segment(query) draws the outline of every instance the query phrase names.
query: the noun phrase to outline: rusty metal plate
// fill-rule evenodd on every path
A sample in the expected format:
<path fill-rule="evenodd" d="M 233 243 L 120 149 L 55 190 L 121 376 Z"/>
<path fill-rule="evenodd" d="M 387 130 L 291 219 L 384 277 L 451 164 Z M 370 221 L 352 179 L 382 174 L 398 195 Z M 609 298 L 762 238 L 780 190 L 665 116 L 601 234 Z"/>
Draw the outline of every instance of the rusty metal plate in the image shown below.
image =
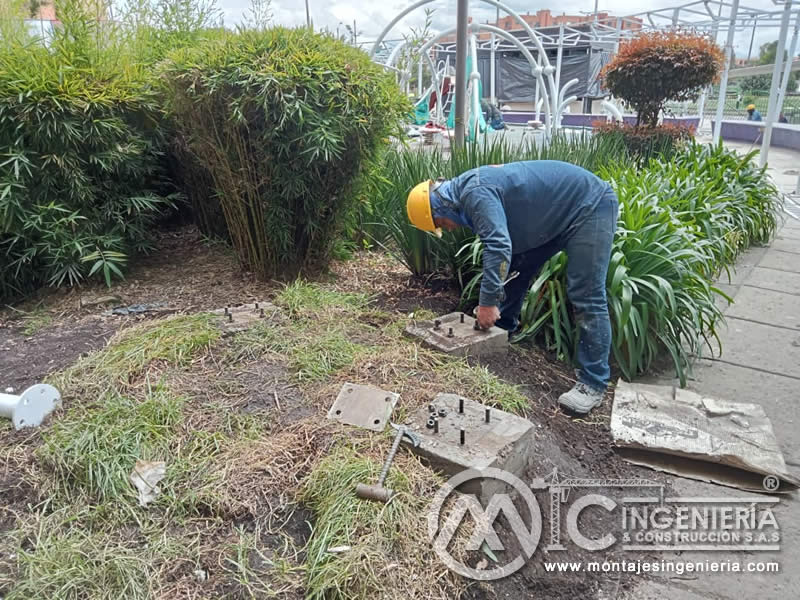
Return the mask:
<path fill-rule="evenodd" d="M 344 383 L 334 403 L 327 414 L 328 418 L 347 424 L 379 432 L 384 430 L 391 417 L 392 412 L 399 398 L 398 394 L 382 390 L 374 387 L 350 383 Z"/>

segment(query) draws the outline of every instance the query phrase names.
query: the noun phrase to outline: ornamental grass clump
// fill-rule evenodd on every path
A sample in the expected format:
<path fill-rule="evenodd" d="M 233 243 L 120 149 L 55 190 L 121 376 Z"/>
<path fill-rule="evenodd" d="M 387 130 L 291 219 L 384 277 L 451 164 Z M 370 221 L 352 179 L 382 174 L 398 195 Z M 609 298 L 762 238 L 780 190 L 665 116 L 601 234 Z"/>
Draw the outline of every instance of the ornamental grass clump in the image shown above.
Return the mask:
<path fill-rule="evenodd" d="M 204 210 L 213 215 L 218 209 L 224 217 L 227 232 L 243 267 L 263 277 L 287 277 L 325 267 L 338 234 L 353 218 L 359 180 L 409 109 L 392 77 L 370 61 L 366 54 L 332 37 L 305 29 L 274 28 L 227 33 L 171 53 L 163 66 L 162 79 L 168 100 L 168 108 L 187 152 L 208 175 L 213 191 Z"/>
<path fill-rule="evenodd" d="M 610 182 L 618 195 L 621 209 L 608 272 L 607 291 L 612 328 L 612 355 L 626 379 L 646 372 L 660 354 L 670 355 L 682 386 L 690 372 L 691 360 L 707 348 L 714 353 L 719 342 L 716 332 L 723 316 L 715 298 L 727 298 L 711 281 L 731 267 L 740 252 L 751 245 L 768 241 L 777 227 L 782 198 L 764 170 L 752 163 L 753 153 L 742 157 L 722 146 L 693 144 L 670 160 L 653 160 L 644 171 L 611 166 L 599 170 L 599 174 Z M 567 256 L 560 252 L 545 265 L 526 296 L 517 339 L 536 339 L 568 361 L 573 356 L 577 343 L 575 322 L 565 293 Z"/>

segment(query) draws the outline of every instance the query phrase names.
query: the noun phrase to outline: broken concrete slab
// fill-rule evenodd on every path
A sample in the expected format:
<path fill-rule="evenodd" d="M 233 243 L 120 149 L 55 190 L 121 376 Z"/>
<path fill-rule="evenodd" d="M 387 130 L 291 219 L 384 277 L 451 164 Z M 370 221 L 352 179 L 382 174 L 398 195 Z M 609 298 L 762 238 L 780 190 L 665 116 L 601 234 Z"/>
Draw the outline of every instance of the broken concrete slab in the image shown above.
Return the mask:
<path fill-rule="evenodd" d="M 753 491 L 787 491 L 800 485 L 800 480 L 788 471 L 770 422 L 760 405 L 730 402 L 674 387 L 620 382 L 615 391 L 611 422 L 611 431 L 615 444 L 624 450 L 621 454 L 627 461 L 678 475 Z M 765 476 L 772 476 L 780 479 L 782 489 L 765 489 Z"/>
<path fill-rule="evenodd" d="M 343 423 L 379 432 L 384 430 L 391 417 L 392 412 L 399 398 L 398 394 L 370 386 L 351 383 L 344 383 L 334 403 L 329 410 L 327 418 Z"/>
<path fill-rule="evenodd" d="M 535 435 L 534 424 L 521 417 L 454 394 L 440 393 L 433 400 L 431 404 L 412 414 L 406 423 L 420 438 L 420 446 L 412 449 L 429 461 L 432 467 L 450 475 L 469 469 L 484 470 L 491 467 L 504 470 L 522 478 L 530 459 Z M 500 483 L 494 479 L 471 480 L 472 488 L 462 490 L 477 494 L 482 500 L 489 501 Z M 438 432 L 426 426 L 431 414 L 430 407 L 434 407 L 438 422 Z M 460 443 L 462 428 L 464 433 L 464 444 Z M 485 421 L 489 410 L 489 422 Z M 463 404 L 463 413 L 459 410 Z"/>
<path fill-rule="evenodd" d="M 222 327 L 226 332 L 231 333 L 248 329 L 257 323 L 262 322 L 266 319 L 274 321 L 282 317 L 281 309 L 270 302 L 265 301 L 246 303 L 235 306 L 229 306 L 211 311 L 212 314 L 223 315 Z"/>
<path fill-rule="evenodd" d="M 493 327 L 488 330 L 475 329 L 476 319 L 461 312 L 454 312 L 432 320 L 411 322 L 405 329 L 406 335 L 420 339 L 424 345 L 448 354 L 464 356 L 469 355 L 474 356 L 487 355 L 506 352 L 508 348 L 508 332 L 497 327 Z"/>

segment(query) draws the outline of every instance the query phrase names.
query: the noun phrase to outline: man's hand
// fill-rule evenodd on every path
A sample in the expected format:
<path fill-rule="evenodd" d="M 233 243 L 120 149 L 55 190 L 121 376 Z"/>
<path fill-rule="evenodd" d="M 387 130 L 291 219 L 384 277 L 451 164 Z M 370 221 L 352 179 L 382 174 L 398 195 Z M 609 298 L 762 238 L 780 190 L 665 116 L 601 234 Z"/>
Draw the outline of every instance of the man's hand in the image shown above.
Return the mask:
<path fill-rule="evenodd" d="M 478 325 L 483 329 L 490 329 L 500 317 L 500 312 L 497 306 L 479 306 L 477 309 L 476 317 Z"/>

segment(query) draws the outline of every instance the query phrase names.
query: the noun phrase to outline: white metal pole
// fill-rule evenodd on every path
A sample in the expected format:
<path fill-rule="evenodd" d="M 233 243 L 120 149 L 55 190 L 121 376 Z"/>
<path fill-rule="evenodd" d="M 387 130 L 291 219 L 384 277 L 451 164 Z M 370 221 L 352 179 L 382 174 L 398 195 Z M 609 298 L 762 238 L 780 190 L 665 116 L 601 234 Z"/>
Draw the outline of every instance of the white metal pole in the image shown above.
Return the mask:
<path fill-rule="evenodd" d="M 716 125 L 713 132 L 713 136 L 712 140 L 715 145 L 719 142 L 723 116 L 731 59 L 733 51 L 733 46 L 736 22 L 738 10 L 739 0 L 732 0 L 730 12 L 730 23 L 727 35 L 725 50 L 725 59 L 722 76 L 720 81 L 719 94 L 715 119 Z"/>
<path fill-rule="evenodd" d="M 747 61 L 749 63 L 752 57 L 752 52 L 754 40 L 758 22 L 758 15 L 754 19 L 753 28 L 750 41 Z"/>
<path fill-rule="evenodd" d="M 779 37 L 776 49 L 776 57 L 772 77 L 766 122 L 763 137 L 760 158 L 760 164 L 763 168 L 767 163 L 771 140 L 773 124 L 777 117 L 779 88 L 782 64 L 790 20 L 792 5 L 792 0 L 786 0 L 782 17 Z"/>
<path fill-rule="evenodd" d="M 466 67 L 468 47 L 467 29 L 468 13 L 468 0 L 458 0 L 457 7 L 456 60 L 456 69 L 455 114 L 454 118 L 455 134 L 454 142 L 456 146 L 463 145 L 465 136 L 466 94 L 467 80 Z"/>
<path fill-rule="evenodd" d="M 788 57 L 785 63 L 777 104 L 778 104 L 777 115 L 781 113 L 791 71 L 793 60 L 796 54 L 798 41 L 798 34 L 800 31 L 800 11 L 798 11 L 791 42 L 789 45 Z"/>
<path fill-rule="evenodd" d="M 562 67 L 563 47 L 564 25 L 562 22 L 559 26 L 559 34 L 557 52 L 556 62 L 555 83 L 556 91 L 560 94 L 561 71 Z"/>
<path fill-rule="evenodd" d="M 497 105 L 496 88 L 496 38 L 494 32 L 491 33 L 490 64 L 490 100 L 493 105 Z M 495 27 L 499 27 L 499 8 L 496 8 L 496 16 Z"/>
<path fill-rule="evenodd" d="M 704 121 L 705 104 L 710 92 L 712 88 L 711 86 L 707 86 L 701 95 L 698 108 L 699 115 L 698 130 L 702 128 Z M 719 19 L 712 16 L 713 21 L 712 28 L 712 38 L 716 44 L 718 33 Z M 721 3 L 719 9 L 721 12 Z"/>
<path fill-rule="evenodd" d="M 423 65 L 421 57 L 418 63 L 418 68 L 417 95 L 421 97 L 423 90 Z"/>
<path fill-rule="evenodd" d="M 540 94 L 539 85 L 539 78 L 536 78 L 535 86 L 534 103 L 534 119 L 539 121 L 539 111 L 538 107 L 539 101 L 539 92 Z M 537 56 L 537 66 L 541 67 L 541 55 L 540 52 Z"/>

